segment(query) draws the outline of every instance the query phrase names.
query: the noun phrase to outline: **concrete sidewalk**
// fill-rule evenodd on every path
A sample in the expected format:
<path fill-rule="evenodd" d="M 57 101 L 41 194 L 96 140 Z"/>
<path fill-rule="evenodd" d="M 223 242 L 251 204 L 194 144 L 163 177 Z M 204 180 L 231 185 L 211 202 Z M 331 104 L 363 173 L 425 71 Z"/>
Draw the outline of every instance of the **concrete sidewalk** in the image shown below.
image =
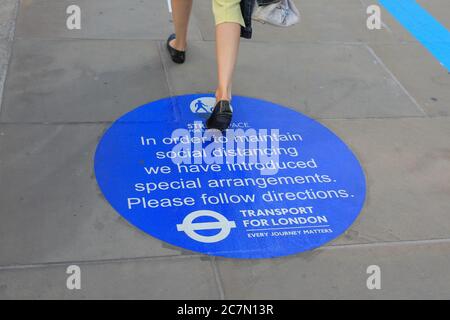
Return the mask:
<path fill-rule="evenodd" d="M 357 222 L 339 239 L 320 249 L 286 258 L 266 260 L 234 260 L 209 257 L 172 247 L 130 226 L 106 201 L 98 188 L 93 171 L 93 153 L 104 130 L 121 115 L 145 103 L 172 95 L 215 91 L 214 27 L 210 0 L 196 0 L 190 30 L 189 53 L 185 65 L 174 65 L 168 57 L 163 44 L 172 28 L 166 0 L 76 0 L 82 11 L 82 30 L 66 29 L 66 7 L 75 1 L 47 0 L 2 0 L 0 7 L 0 216 L 0 299 L 46 298 L 243 299 L 343 299 L 450 298 L 450 73 L 386 11 L 382 12 L 384 29 L 371 31 L 366 28 L 368 0 L 295 0 L 302 12 L 302 23 L 287 30 L 255 23 L 254 40 L 243 40 L 233 88 L 234 94 L 260 98 L 293 108 L 322 122 L 346 142 L 360 159 L 368 180 L 366 205 Z M 450 29 L 450 1 L 418 0 L 445 28 Z M 66 267 L 73 264 L 80 265 L 82 272 L 82 289 L 71 291 L 66 288 Z M 371 265 L 381 266 L 382 290 L 368 290 L 366 268 Z"/>

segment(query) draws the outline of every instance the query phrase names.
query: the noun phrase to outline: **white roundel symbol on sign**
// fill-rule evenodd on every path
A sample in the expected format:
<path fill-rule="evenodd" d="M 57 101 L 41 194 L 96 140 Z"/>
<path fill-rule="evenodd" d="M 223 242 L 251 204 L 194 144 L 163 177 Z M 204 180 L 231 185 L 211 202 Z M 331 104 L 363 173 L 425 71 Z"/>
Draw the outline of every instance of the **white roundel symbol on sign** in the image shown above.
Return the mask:
<path fill-rule="evenodd" d="M 224 216 L 214 211 L 206 210 L 199 210 L 189 214 L 184 218 L 183 223 L 177 225 L 177 230 L 185 232 L 187 236 L 194 240 L 205 243 L 213 243 L 221 241 L 228 237 L 231 231 L 231 229 L 236 227 L 235 222 L 227 220 Z M 212 236 L 203 236 L 196 232 L 198 230 L 216 230 L 214 229 L 220 230 L 218 233 Z M 201 217 L 209 217 L 213 218 L 217 220 L 216 222 L 212 222 L 194 223 L 194 220 Z"/>

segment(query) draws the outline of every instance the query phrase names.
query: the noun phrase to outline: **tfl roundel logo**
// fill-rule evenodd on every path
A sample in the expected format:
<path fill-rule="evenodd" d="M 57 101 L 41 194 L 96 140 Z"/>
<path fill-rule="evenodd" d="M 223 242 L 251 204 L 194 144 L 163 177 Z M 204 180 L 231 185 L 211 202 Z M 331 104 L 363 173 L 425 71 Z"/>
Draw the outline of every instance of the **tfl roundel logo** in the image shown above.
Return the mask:
<path fill-rule="evenodd" d="M 208 243 L 213 243 L 221 241 L 227 238 L 233 228 L 237 228 L 235 222 L 227 220 L 224 216 L 214 211 L 206 210 L 198 210 L 187 215 L 184 219 L 182 223 L 177 225 L 177 230 L 185 232 L 190 238 L 199 242 Z M 197 230 L 218 230 L 218 232 L 211 236 L 205 236 L 198 233 Z M 201 222 L 194 223 L 194 220 L 201 217 L 208 217 L 216 219 L 214 222 L 207 222 L 199 223 Z"/>

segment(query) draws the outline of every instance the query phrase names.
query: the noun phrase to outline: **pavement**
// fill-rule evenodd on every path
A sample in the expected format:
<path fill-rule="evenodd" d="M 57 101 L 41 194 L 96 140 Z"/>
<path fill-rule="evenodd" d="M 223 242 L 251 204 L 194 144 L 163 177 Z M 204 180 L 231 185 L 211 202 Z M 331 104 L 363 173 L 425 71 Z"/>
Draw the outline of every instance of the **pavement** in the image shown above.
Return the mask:
<path fill-rule="evenodd" d="M 323 123 L 345 141 L 359 158 L 367 176 L 367 201 L 359 218 L 346 233 L 333 242 L 313 251 L 283 258 L 259 260 L 238 260 L 210 257 L 170 246 L 130 226 L 104 199 L 94 177 L 92 157 L 102 133 L 119 116 L 145 103 L 173 95 L 215 91 L 214 27 L 210 0 L 196 0 L 190 27 L 189 56 L 183 66 L 172 64 L 164 49 L 164 42 L 172 28 L 166 1 L 144 0 L 21 0 L 1 0 L 0 10 L 0 299 L 136 299 L 434 299 L 450 298 L 450 80 L 449 71 L 390 14 L 382 9 L 383 29 L 368 31 L 366 24 L 368 0 L 294 0 L 302 12 L 303 22 L 287 30 L 255 23 L 254 40 L 243 40 L 233 88 L 235 94 L 263 99 L 293 108 Z M 445 0 L 418 0 L 425 9 L 450 31 L 450 2 Z M 66 7 L 74 2 L 82 8 L 82 30 L 66 29 Z M 82 290 L 68 290 L 66 268 L 77 264 L 82 270 Z M 378 265 L 381 271 L 381 290 L 369 290 L 367 267 Z"/>

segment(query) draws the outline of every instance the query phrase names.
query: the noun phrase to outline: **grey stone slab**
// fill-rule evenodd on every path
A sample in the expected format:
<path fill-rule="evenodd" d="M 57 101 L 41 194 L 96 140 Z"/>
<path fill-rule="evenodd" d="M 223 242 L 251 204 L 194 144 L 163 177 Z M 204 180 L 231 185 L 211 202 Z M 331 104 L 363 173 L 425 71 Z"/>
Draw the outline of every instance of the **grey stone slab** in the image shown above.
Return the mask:
<path fill-rule="evenodd" d="M 21 2 L 17 24 L 17 36 L 27 38 L 33 37 L 46 38 L 78 38 L 101 39 L 166 39 L 173 29 L 171 19 L 166 0 L 159 1 L 149 0 L 98 0 L 94 1 L 88 0 L 79 0 L 75 2 L 68 0 L 41 0 L 37 1 L 25 0 Z M 66 21 L 69 16 L 66 12 L 67 6 L 76 4 L 81 10 L 81 30 L 69 30 L 66 26 Z M 191 21 L 189 34 L 192 39 L 202 39 L 195 17 Z"/>
<path fill-rule="evenodd" d="M 50 122 L 61 121 L 80 122 L 111 121 L 129 110 L 151 101 L 168 96 L 168 89 L 160 57 L 156 43 L 151 41 L 133 41 L 111 40 L 100 41 L 84 40 L 46 40 L 29 39 L 15 41 L 8 80 L 6 84 L 3 108 L 0 119 L 9 122 Z"/>
<path fill-rule="evenodd" d="M 366 4 L 361 0 L 341 0 L 337 1 L 321 0 L 296 0 L 294 1 L 301 13 L 301 23 L 287 28 L 282 28 L 254 21 L 253 23 L 254 31 L 252 41 L 262 41 L 282 45 L 287 42 L 365 42 L 388 43 L 396 43 L 400 41 L 411 41 L 414 39 L 401 28 L 391 29 L 390 25 L 397 23 L 382 9 L 382 18 L 384 25 L 381 30 L 369 30 L 366 23 L 368 16 L 366 12 L 368 6 L 374 4 L 374 0 Z M 194 13 L 200 22 L 200 29 L 205 40 L 212 40 L 215 38 L 214 29 L 214 19 L 211 9 L 211 1 L 207 0 L 196 0 Z"/>
<path fill-rule="evenodd" d="M 381 12 L 382 30 L 368 30 L 364 33 L 367 37 L 362 38 L 367 42 L 370 43 L 375 43 L 379 44 L 386 43 L 392 44 L 393 43 L 400 43 L 417 42 L 417 40 L 400 23 L 377 1 L 367 0 L 359 0 L 363 6 L 365 11 L 368 6 L 376 4 L 380 6 Z"/>
<path fill-rule="evenodd" d="M 367 181 L 367 195 L 365 207 L 358 219 L 347 233 L 333 244 L 335 245 L 353 243 L 370 243 L 396 241 L 440 239 L 449 239 L 450 211 L 450 139 L 450 118 L 414 118 L 409 119 L 349 120 L 327 120 L 323 122 L 347 143 L 358 157 L 366 173 Z"/>
<path fill-rule="evenodd" d="M 268 46 L 263 43 L 243 42 L 241 48 L 233 84 L 233 93 L 241 95 L 265 99 L 291 107 L 312 116 L 322 118 L 353 118 L 423 116 L 423 112 L 419 109 L 391 75 L 363 45 L 344 45 L 291 43 L 280 46 Z M 180 66 L 171 62 L 167 54 L 163 54 L 167 68 L 171 85 L 176 94 L 196 92 L 214 92 L 216 84 L 216 60 L 213 42 L 191 42 L 186 63 Z"/>
<path fill-rule="evenodd" d="M 339 248 L 318 250 L 289 258 L 259 261 L 218 260 L 220 274 L 223 284 L 226 299 L 450 299 L 450 274 L 447 267 L 450 262 L 450 246 L 448 242 L 437 244 L 404 244 L 385 246 Z M 368 277 L 367 268 L 373 265 L 380 266 L 381 276 L 381 290 L 369 290 L 366 284 Z"/>
<path fill-rule="evenodd" d="M 0 39 L 7 39 L 11 40 L 14 29 L 16 15 L 16 11 L 19 0 L 2 0 L 0 4 Z"/>
<path fill-rule="evenodd" d="M 445 0 L 418 0 L 417 2 L 426 10 L 438 21 L 448 30 L 450 30 L 450 17 L 448 13 L 450 12 L 450 2 Z"/>
<path fill-rule="evenodd" d="M 445 28 L 450 29 L 450 19 L 448 13 L 450 10 L 450 3 L 445 0 L 416 0 L 417 3 L 443 25 Z M 419 42 L 387 11 L 382 6 L 382 20 L 384 24 L 384 28 L 395 37 L 399 41 L 396 43 L 413 42 Z M 372 38 L 369 38 L 369 42 L 378 44 L 387 43 L 393 44 L 389 41 L 384 41 L 387 39 L 379 32 L 371 32 L 370 34 Z M 366 0 L 359 0 L 366 6 L 373 4 L 376 1 Z M 379 38 L 381 35 L 386 39 Z"/>
<path fill-rule="evenodd" d="M 93 171 L 93 159 L 96 146 L 107 125 L 88 124 L 84 125 L 30 125 L 0 124 L 0 214 L 2 221 L 0 225 L 0 266 L 10 265 L 68 261 L 79 261 L 178 255 L 185 253 L 170 247 L 129 225 L 106 201 L 98 188 Z"/>
<path fill-rule="evenodd" d="M 387 45 L 372 45 L 374 52 L 383 62 L 426 112 L 430 116 L 450 116 L 450 74 L 428 50 L 420 44 L 416 43 L 405 43 L 407 44 Z"/>
<path fill-rule="evenodd" d="M 210 260 L 192 259 L 169 259 L 142 261 L 129 261 L 101 264 L 79 265 L 81 272 L 81 290 L 68 290 L 66 286 L 67 276 L 66 271 L 69 264 L 62 266 L 52 266 L 40 268 L 0 270 L 0 299 L 218 299 L 219 295 Z"/>

